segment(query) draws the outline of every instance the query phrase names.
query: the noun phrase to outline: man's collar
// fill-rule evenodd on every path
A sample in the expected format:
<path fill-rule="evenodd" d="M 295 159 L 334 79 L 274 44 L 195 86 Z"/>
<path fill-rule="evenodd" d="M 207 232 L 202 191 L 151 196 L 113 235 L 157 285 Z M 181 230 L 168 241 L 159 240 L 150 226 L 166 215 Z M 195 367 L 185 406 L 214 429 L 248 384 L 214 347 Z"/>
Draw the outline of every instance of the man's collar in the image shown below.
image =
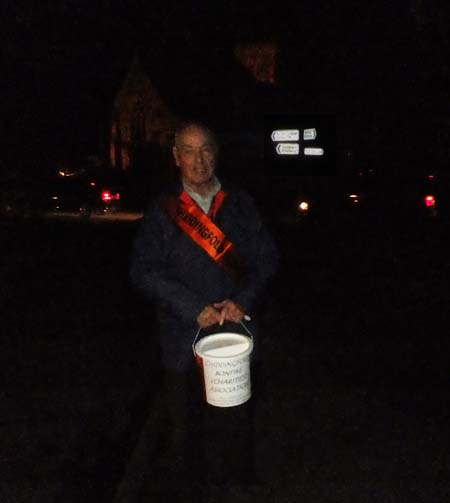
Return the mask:
<path fill-rule="evenodd" d="M 186 192 L 192 196 L 192 194 L 194 194 L 203 198 L 214 197 L 221 188 L 221 184 L 217 177 L 215 176 L 214 175 L 213 183 L 210 190 L 207 194 L 203 195 L 200 194 L 195 191 L 195 189 L 186 182 L 182 180 L 182 186 Z"/>

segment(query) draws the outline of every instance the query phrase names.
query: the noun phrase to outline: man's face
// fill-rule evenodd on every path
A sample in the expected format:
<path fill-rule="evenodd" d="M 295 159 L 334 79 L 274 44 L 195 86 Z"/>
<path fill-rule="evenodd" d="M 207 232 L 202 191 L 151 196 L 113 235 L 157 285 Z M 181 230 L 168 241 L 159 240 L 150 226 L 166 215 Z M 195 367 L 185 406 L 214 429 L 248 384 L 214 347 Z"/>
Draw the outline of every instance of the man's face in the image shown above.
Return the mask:
<path fill-rule="evenodd" d="M 180 168 L 182 177 L 184 181 L 193 186 L 200 186 L 209 183 L 213 178 L 216 165 L 216 147 L 211 138 L 202 130 L 197 128 L 193 128 L 185 131 L 180 138 L 177 146 L 173 149 L 176 165 Z"/>

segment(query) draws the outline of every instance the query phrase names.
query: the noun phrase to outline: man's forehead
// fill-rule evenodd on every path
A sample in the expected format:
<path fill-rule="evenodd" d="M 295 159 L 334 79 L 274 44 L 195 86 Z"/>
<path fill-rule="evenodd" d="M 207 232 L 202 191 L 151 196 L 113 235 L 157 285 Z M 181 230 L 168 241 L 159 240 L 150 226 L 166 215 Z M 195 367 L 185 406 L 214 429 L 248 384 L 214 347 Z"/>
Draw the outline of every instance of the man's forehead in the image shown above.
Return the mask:
<path fill-rule="evenodd" d="M 195 147 L 209 145 L 214 145 L 214 140 L 208 132 L 203 130 L 199 128 L 194 128 L 183 131 L 180 137 L 179 144 L 183 147 Z"/>

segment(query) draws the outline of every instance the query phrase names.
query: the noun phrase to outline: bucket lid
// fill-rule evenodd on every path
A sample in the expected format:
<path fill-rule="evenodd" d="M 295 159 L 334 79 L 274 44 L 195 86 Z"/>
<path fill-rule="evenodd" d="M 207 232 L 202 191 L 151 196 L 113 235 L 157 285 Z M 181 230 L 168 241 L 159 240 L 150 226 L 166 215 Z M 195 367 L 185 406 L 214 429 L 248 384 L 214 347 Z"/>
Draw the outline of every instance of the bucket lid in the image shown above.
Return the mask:
<path fill-rule="evenodd" d="M 244 335 L 229 333 L 221 333 L 208 336 L 200 340 L 196 345 L 196 350 L 200 355 L 208 357 L 232 357 L 240 355 L 250 349 L 252 343 L 251 339 Z"/>

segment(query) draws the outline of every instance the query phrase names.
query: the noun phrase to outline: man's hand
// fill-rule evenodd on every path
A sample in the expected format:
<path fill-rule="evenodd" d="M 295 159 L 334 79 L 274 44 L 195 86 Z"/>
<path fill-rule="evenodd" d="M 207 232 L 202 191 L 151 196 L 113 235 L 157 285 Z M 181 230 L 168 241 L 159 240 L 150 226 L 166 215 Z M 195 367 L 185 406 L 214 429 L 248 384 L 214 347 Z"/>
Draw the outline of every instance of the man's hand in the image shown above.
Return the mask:
<path fill-rule="evenodd" d="M 220 322 L 221 315 L 220 311 L 211 305 L 207 305 L 197 317 L 197 321 L 200 327 L 204 329 L 209 327 L 215 324 Z"/>
<path fill-rule="evenodd" d="M 245 313 L 243 309 L 237 304 L 229 299 L 224 300 L 224 301 L 214 304 L 214 308 L 218 309 L 220 312 L 220 316 L 218 321 L 221 326 L 225 320 L 230 321 L 237 323 L 241 322 L 243 318 Z"/>

